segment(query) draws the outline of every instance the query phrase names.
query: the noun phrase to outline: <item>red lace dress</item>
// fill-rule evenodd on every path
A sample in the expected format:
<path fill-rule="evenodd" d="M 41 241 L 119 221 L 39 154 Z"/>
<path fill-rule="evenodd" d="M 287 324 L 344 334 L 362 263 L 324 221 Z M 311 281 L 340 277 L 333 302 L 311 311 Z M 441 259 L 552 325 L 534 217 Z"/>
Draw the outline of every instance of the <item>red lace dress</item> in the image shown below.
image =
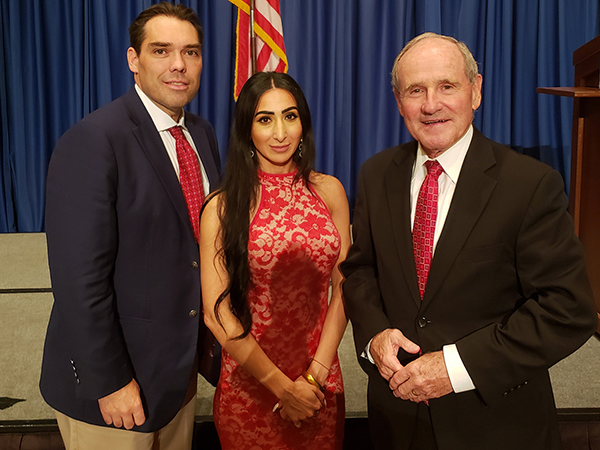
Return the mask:
<path fill-rule="evenodd" d="M 249 259 L 251 282 L 248 299 L 253 321 L 251 332 L 267 355 L 290 379 L 295 380 L 307 369 L 318 345 L 328 306 L 328 292 L 331 274 L 340 252 L 340 236 L 323 201 L 308 190 L 302 180 L 293 183 L 294 174 L 275 175 L 259 172 L 261 187 L 260 206 L 250 226 L 249 243 Z M 325 383 L 327 403 L 317 417 L 304 421 L 299 429 L 292 422 L 283 419 L 272 409 L 279 400 L 223 350 L 221 373 L 214 400 L 213 415 L 223 450 L 336 449 L 342 449 L 345 409 L 342 376 L 337 356 L 332 365 L 329 376 Z"/>

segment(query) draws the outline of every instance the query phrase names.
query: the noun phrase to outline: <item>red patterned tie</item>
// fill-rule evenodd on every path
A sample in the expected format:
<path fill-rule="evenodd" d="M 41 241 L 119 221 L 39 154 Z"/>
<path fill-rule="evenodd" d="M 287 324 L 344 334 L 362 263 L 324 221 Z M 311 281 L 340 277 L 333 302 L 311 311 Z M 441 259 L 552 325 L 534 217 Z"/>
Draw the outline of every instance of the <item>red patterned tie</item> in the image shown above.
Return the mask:
<path fill-rule="evenodd" d="M 204 193 L 201 170 L 199 165 L 198 156 L 185 137 L 180 126 L 175 126 L 167 129 L 176 140 L 176 151 L 180 174 L 180 182 L 183 194 L 186 201 L 189 215 L 196 241 L 199 242 L 199 216 L 201 207 L 204 200 Z"/>
<path fill-rule="evenodd" d="M 428 173 L 423 182 L 420 189 L 417 201 L 413 229 L 413 248 L 420 293 L 422 300 L 425 289 L 433 253 L 433 246 L 437 214 L 438 192 L 438 178 L 444 170 L 436 160 L 425 162 Z"/>

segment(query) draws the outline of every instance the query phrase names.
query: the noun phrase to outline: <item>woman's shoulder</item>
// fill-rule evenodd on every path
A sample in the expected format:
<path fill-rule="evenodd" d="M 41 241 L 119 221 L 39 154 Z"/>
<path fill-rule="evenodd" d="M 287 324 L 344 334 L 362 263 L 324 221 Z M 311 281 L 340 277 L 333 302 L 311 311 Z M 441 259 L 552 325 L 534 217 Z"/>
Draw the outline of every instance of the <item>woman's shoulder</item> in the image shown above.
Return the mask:
<path fill-rule="evenodd" d="M 316 192 L 331 209 L 332 204 L 342 201 L 346 202 L 346 192 L 341 182 L 336 177 L 329 175 L 313 171 L 310 177 L 310 181 Z"/>
<path fill-rule="evenodd" d="M 334 176 L 314 171 L 310 174 L 310 181 L 313 186 L 317 189 L 329 191 L 335 191 L 339 193 L 341 191 L 345 196 L 345 191 L 343 186 L 341 182 Z"/>
<path fill-rule="evenodd" d="M 220 191 L 214 191 L 208 195 L 204 201 L 201 211 L 201 217 L 209 216 L 212 217 L 216 217 L 218 209 L 220 207 L 223 200 L 223 193 Z"/>

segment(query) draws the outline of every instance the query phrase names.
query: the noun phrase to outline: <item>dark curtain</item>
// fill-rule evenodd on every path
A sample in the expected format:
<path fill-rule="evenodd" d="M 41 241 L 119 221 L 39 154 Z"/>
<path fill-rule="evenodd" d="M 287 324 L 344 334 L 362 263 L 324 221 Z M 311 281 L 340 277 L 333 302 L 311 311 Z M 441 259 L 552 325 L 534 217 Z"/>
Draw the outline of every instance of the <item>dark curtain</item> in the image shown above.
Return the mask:
<path fill-rule="evenodd" d="M 599 34 L 599 0 L 280 0 L 290 74 L 301 84 L 311 107 L 317 143 L 317 169 L 338 177 L 345 186 L 352 206 L 355 195 L 355 179 L 362 161 L 385 148 L 410 139 L 399 116 L 390 85 L 390 71 L 394 57 L 408 40 L 426 30 L 455 36 L 471 47 L 483 76 L 483 101 L 474 122 L 489 137 L 545 161 L 560 171 L 568 182 L 570 155 L 572 100 L 535 93 L 536 86 L 570 86 L 573 82 L 572 51 Z M 61 133 L 86 114 L 124 93 L 133 83 L 127 66 L 128 26 L 138 13 L 157 0 L 0 0 L 0 129 L 2 136 L 0 176 L 0 232 L 26 232 L 43 231 L 45 173 L 52 150 Z M 189 0 L 181 2 L 197 10 L 205 30 L 204 65 L 200 94 L 187 108 L 207 118 L 215 127 L 224 159 L 233 109 L 233 53 L 235 33 L 235 7 L 226 0 Z"/>

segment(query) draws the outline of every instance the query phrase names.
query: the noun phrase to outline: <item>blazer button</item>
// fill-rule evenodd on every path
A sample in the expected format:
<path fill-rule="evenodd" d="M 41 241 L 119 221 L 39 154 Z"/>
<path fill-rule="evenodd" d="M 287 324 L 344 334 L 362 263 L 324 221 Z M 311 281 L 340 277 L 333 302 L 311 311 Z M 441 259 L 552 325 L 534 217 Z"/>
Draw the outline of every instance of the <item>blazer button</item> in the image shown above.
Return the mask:
<path fill-rule="evenodd" d="M 196 317 L 198 313 L 197 311 L 192 309 L 189 313 L 189 317 L 194 318 L 192 317 Z"/>
<path fill-rule="evenodd" d="M 194 261 L 191 263 L 191 267 L 195 269 L 197 269 L 199 266 L 198 262 Z"/>
<path fill-rule="evenodd" d="M 426 318 L 424 317 L 422 317 L 418 319 L 418 326 L 421 328 L 425 328 L 428 324 L 428 322 Z"/>

